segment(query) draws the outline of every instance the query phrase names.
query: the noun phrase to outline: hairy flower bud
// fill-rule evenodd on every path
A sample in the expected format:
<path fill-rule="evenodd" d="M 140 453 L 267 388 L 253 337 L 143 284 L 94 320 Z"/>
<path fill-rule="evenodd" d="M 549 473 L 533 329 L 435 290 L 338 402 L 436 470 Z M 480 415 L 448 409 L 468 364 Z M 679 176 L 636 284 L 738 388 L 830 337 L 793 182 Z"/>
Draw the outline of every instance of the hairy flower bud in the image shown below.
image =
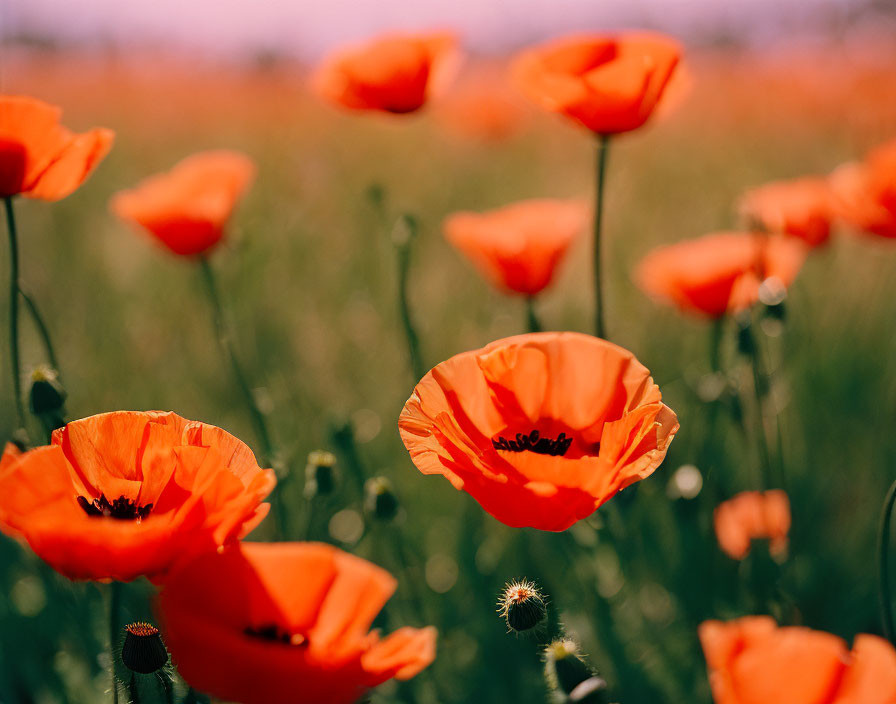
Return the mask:
<path fill-rule="evenodd" d="M 57 371 L 51 367 L 42 365 L 34 369 L 31 376 L 32 381 L 29 398 L 31 410 L 37 415 L 46 414 L 58 414 L 62 411 L 67 395 L 59 380 Z"/>
<path fill-rule="evenodd" d="M 328 451 L 316 450 L 309 454 L 305 470 L 306 480 L 304 491 L 306 497 L 310 498 L 314 496 L 331 494 L 335 488 L 337 475 L 335 466 L 336 462 L 335 456 Z"/>
<path fill-rule="evenodd" d="M 545 601 L 543 596 L 535 583 L 527 580 L 514 580 L 506 585 L 499 600 L 499 608 L 498 612 L 505 620 L 510 630 L 519 633 L 529 631 L 544 622 L 547 612 Z"/>
<path fill-rule="evenodd" d="M 131 623 L 125 627 L 125 638 L 121 653 L 121 660 L 127 668 L 135 672 L 143 674 L 150 674 L 164 667 L 168 661 L 168 654 L 157 627 L 145 622 Z"/>
<path fill-rule="evenodd" d="M 365 485 L 365 495 L 364 502 L 365 510 L 372 516 L 380 520 L 389 521 L 393 519 L 397 513 L 399 508 L 398 500 L 393 490 L 391 481 L 387 477 L 379 476 L 366 480 Z"/>
<path fill-rule="evenodd" d="M 557 639 L 547 646 L 544 652 L 545 664 L 545 678 L 549 688 L 565 702 L 575 702 L 601 704 L 606 701 L 605 696 L 606 684 L 585 661 L 579 652 L 579 648 L 576 642 L 570 639 Z"/>

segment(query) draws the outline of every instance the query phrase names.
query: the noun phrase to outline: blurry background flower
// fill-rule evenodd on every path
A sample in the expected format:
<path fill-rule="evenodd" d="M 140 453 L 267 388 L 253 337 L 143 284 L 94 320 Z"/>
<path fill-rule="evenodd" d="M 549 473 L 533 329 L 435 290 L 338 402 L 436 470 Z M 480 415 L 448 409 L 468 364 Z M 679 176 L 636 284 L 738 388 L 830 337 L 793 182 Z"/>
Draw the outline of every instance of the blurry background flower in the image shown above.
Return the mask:
<path fill-rule="evenodd" d="M 766 539 L 770 541 L 769 550 L 771 554 L 780 557 L 786 554 L 791 520 L 789 500 L 785 492 L 777 489 L 764 492 L 749 491 L 739 494 L 716 507 L 714 514 L 714 526 L 719 545 L 726 554 L 735 559 L 743 559 L 749 553 L 752 541 L 758 539 Z"/>
<path fill-rule="evenodd" d="M 789 181 L 774 182 L 751 190 L 744 194 L 740 202 L 740 212 L 748 229 L 755 228 L 768 233 L 792 235 L 801 239 L 811 246 L 826 244 L 830 236 L 834 215 L 831 190 L 826 179 L 818 177 L 806 177 Z"/>
<path fill-rule="evenodd" d="M 850 225 L 860 231 L 886 238 L 896 238 L 896 139 L 877 147 L 868 154 L 864 161 L 846 164 L 834 171 L 829 180 L 834 194 L 835 212 Z"/>

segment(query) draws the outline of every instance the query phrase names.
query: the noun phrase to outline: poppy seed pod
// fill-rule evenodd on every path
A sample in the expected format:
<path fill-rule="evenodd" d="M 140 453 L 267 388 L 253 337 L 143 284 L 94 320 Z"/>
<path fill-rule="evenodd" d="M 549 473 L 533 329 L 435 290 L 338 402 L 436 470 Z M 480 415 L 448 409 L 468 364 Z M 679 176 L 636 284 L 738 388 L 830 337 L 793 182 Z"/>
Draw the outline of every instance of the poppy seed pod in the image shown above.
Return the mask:
<path fill-rule="evenodd" d="M 525 580 L 518 581 L 514 580 L 506 585 L 499 600 L 499 613 L 505 620 L 509 629 L 517 633 L 526 632 L 536 627 L 544 621 L 547 613 L 545 599 L 535 583 Z"/>
<path fill-rule="evenodd" d="M 369 479 L 365 484 L 365 494 L 364 505 L 367 512 L 375 518 L 385 521 L 391 521 L 396 515 L 399 508 L 399 502 L 393 490 L 391 481 L 387 477 L 380 476 Z"/>
<path fill-rule="evenodd" d="M 151 674 L 165 666 L 168 661 L 168 654 L 158 629 L 149 623 L 143 622 L 137 622 L 125 626 L 125 638 L 121 653 L 121 660 L 127 668 L 135 672 L 143 674 Z"/>
<path fill-rule="evenodd" d="M 334 490 L 337 476 L 335 468 L 336 460 L 335 456 L 328 451 L 316 450 L 309 453 L 305 471 L 306 479 L 304 492 L 306 497 L 310 498 L 315 496 L 331 494 Z"/>

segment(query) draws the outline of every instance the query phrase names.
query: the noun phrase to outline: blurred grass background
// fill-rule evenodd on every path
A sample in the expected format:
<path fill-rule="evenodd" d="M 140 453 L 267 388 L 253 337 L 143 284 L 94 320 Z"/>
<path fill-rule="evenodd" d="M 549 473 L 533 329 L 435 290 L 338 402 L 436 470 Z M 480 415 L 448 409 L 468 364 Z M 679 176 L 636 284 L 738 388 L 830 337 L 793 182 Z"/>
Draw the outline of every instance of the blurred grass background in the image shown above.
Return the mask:
<path fill-rule="evenodd" d="M 507 635 L 494 603 L 505 580 L 526 576 L 546 588 L 558 617 L 609 681 L 621 704 L 710 700 L 695 624 L 763 610 L 767 605 L 746 585 L 763 564 L 760 550 L 740 566 L 720 553 L 709 523 L 714 501 L 755 486 L 756 447 L 725 415 L 707 440 L 707 407 L 696 392 L 708 371 L 709 325 L 654 305 L 630 282 L 631 267 L 649 247 L 738 225 L 734 203 L 743 189 L 771 180 L 828 171 L 896 133 L 896 85 L 892 47 L 866 47 L 850 54 L 806 49 L 755 54 L 708 50 L 689 56 L 692 89 L 675 111 L 611 145 L 606 222 L 610 339 L 630 349 L 651 371 L 683 426 L 660 470 L 563 535 L 506 529 L 443 480 L 418 474 L 397 437 L 396 417 L 413 387 L 396 313 L 394 260 L 388 229 L 369 198 L 371 186 L 383 190 L 389 222 L 404 211 L 419 216 L 422 227 L 411 275 L 412 302 L 428 365 L 524 329 L 523 303 L 494 291 L 442 240 L 439 222 L 454 210 L 491 208 L 526 197 L 591 197 L 594 144 L 588 135 L 513 102 L 510 135 L 487 141 L 469 134 L 477 125 L 452 123 L 449 93 L 422 116 L 399 119 L 337 113 L 307 95 L 303 67 L 275 59 L 248 66 L 159 57 L 20 51 L 8 53 L 5 92 L 30 94 L 63 106 L 69 127 L 108 126 L 118 133 L 115 148 L 85 186 L 60 204 L 17 201 L 24 280 L 44 310 L 57 344 L 71 418 L 117 409 L 164 409 L 221 426 L 254 445 L 251 425 L 214 341 L 198 270 L 115 220 L 106 209 L 111 194 L 197 150 L 221 147 L 243 150 L 258 162 L 259 175 L 234 219 L 226 242 L 213 256 L 244 360 L 266 404 L 292 476 L 281 480 L 293 536 L 298 536 L 308 504 L 302 495 L 304 458 L 314 448 L 333 449 L 332 429 L 351 422 L 366 473 L 389 476 L 403 507 L 394 525 L 360 527 L 366 518 L 342 452 L 342 491 L 316 511 L 311 533 L 392 569 L 403 582 L 385 615 L 389 625 L 435 623 L 440 629 L 439 655 L 433 668 L 406 687 L 384 686 L 373 700 L 426 702 L 545 701 L 535 641 Z M 878 511 L 896 467 L 893 250 L 887 244 L 845 233 L 810 258 L 788 298 L 783 334 L 765 340 L 782 424 L 783 454 L 794 518 L 789 559 L 781 569 L 780 619 L 843 635 L 878 631 L 874 534 Z M 70 584 L 39 564 L 26 548 L 4 538 L 0 550 L 0 702 L 101 702 L 106 684 L 102 586 Z M 587 331 L 591 313 L 588 237 L 584 232 L 553 287 L 538 305 L 547 328 Z M 705 490 L 691 500 L 671 497 L 668 488 L 677 467 L 698 463 Z M 131 618 L 151 618 L 148 584 L 134 584 L 126 597 Z M 457 85 L 455 98 L 480 75 L 501 75 L 496 61 L 472 60 Z M 748 370 L 734 352 L 730 328 L 726 369 L 748 391 Z M 38 340 L 27 333 L 25 368 L 42 361 Z M 9 435 L 13 405 L 0 408 L 0 430 Z M 11 399 L 8 373 L 2 373 L 0 397 Z M 270 537 L 265 524 L 252 537 Z"/>

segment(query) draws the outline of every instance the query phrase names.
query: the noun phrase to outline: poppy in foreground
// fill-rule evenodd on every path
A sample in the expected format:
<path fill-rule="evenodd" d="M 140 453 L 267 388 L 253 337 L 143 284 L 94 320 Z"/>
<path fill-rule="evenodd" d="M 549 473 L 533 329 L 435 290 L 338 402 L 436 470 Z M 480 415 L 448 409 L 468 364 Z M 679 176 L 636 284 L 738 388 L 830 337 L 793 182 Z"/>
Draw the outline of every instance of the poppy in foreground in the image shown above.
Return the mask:
<path fill-rule="evenodd" d="M 322 64 L 314 80 L 315 89 L 325 99 L 342 107 L 358 110 L 373 110 L 399 114 L 413 112 L 421 108 L 438 88 L 451 78 L 458 57 L 455 38 L 451 34 L 435 33 L 431 34 L 392 34 L 380 37 L 360 46 L 351 47 L 333 55 Z"/>
<path fill-rule="evenodd" d="M 443 228 L 446 239 L 467 257 L 492 284 L 506 291 L 532 296 L 541 292 L 553 279 L 556 269 L 575 237 L 581 233 L 588 221 L 589 209 L 583 202 L 569 200 L 534 199 L 519 202 L 485 213 L 461 212 L 453 214 L 444 221 Z"/>
<path fill-rule="evenodd" d="M 77 135 L 60 124 L 61 110 L 57 107 L 27 96 L 0 96 L 0 199 L 20 194 L 28 197 L 50 201 L 57 201 L 69 195 L 82 184 L 111 148 L 114 137 L 112 130 L 96 128 Z"/>
<path fill-rule="evenodd" d="M 120 192 L 110 201 L 110 210 L 122 219 L 148 231 L 153 237 L 175 254 L 188 256 L 204 254 L 217 244 L 223 236 L 225 227 L 240 197 L 248 186 L 255 174 L 255 166 L 247 156 L 233 151 L 217 150 L 198 153 L 184 159 L 167 172 L 150 177 L 131 189 Z"/>
<path fill-rule="evenodd" d="M 32 450 L 0 464 L 0 527 L 5 533 L 25 539 L 41 559 L 69 579 L 130 581 L 142 575 L 159 582 L 174 563 L 203 551 L 216 549 L 247 535 L 266 515 L 270 505 L 261 503 L 276 484 L 273 470 L 259 468 L 250 449 L 235 437 L 214 426 L 181 418 L 174 413 L 121 411 L 102 414 L 75 421 L 52 433 L 52 444 Z"/>
<path fill-rule="evenodd" d="M 861 231 L 887 238 L 896 238 L 896 139 L 873 149 L 863 162 L 846 164 L 835 171 L 829 179 L 834 194 L 834 207 L 840 217 Z"/>
<path fill-rule="evenodd" d="M 896 651 L 890 643 L 876 636 L 863 634 L 856 636 L 851 652 L 843 639 L 830 634 L 801 627 L 779 627 L 771 617 L 751 616 L 729 622 L 709 621 L 700 625 L 699 634 L 708 665 L 710 683 L 715 704 L 890 704 L 896 700 Z"/>
<path fill-rule="evenodd" d="M 576 35 L 555 40 L 528 50 L 519 55 L 514 63 L 513 71 L 518 84 L 529 97 L 546 109 L 564 116 L 597 134 L 608 135 L 635 130 L 644 124 L 655 110 L 680 61 L 681 49 L 677 41 L 660 34 L 645 32 L 631 32 L 615 35 Z"/>
<path fill-rule="evenodd" d="M 801 239 L 813 247 L 825 244 L 829 240 L 833 215 L 831 190 L 826 179 L 818 178 L 802 178 L 797 180 L 773 182 L 747 192 L 741 200 L 740 207 L 741 212 L 751 225 L 765 232 L 790 235 Z"/>
<path fill-rule="evenodd" d="M 400 435 L 414 463 L 423 474 L 443 474 L 455 488 L 466 491 L 488 512 L 506 525 L 561 531 L 590 514 L 625 487 L 654 473 L 679 426 L 675 414 L 662 403 L 660 391 L 645 367 L 627 350 L 600 339 L 575 332 L 525 334 L 500 340 L 481 349 L 457 355 L 433 368 L 418 384 L 399 417 Z"/>
<path fill-rule="evenodd" d="M 355 704 L 366 691 L 392 678 L 408 680 L 430 664 L 435 656 L 436 629 L 429 627 L 421 629 L 403 627 L 383 638 L 369 627 L 397 586 L 389 572 L 329 545 L 313 543 L 243 543 L 223 552 L 207 554 L 176 571 L 164 587 L 160 599 L 160 610 L 167 643 L 180 674 L 194 687 L 227 701 L 254 704 L 288 701 L 297 704 Z"/>
<path fill-rule="evenodd" d="M 718 317 L 748 308 L 759 299 L 760 285 L 764 282 L 772 283 L 777 287 L 789 287 L 803 265 L 808 249 L 807 245 L 798 238 L 734 232 L 723 232 L 656 248 L 648 253 L 637 266 L 635 273 L 636 283 L 649 295 L 660 301 L 671 303 L 684 311 Z"/>
<path fill-rule="evenodd" d="M 714 526 L 719 545 L 724 552 L 734 559 L 743 560 L 750 551 L 752 541 L 756 539 L 769 539 L 769 550 L 772 555 L 780 556 L 786 554 L 788 543 L 788 534 L 791 522 L 790 506 L 787 494 L 781 490 L 771 490 L 764 492 L 749 491 L 741 493 L 719 505 L 714 511 Z"/>

